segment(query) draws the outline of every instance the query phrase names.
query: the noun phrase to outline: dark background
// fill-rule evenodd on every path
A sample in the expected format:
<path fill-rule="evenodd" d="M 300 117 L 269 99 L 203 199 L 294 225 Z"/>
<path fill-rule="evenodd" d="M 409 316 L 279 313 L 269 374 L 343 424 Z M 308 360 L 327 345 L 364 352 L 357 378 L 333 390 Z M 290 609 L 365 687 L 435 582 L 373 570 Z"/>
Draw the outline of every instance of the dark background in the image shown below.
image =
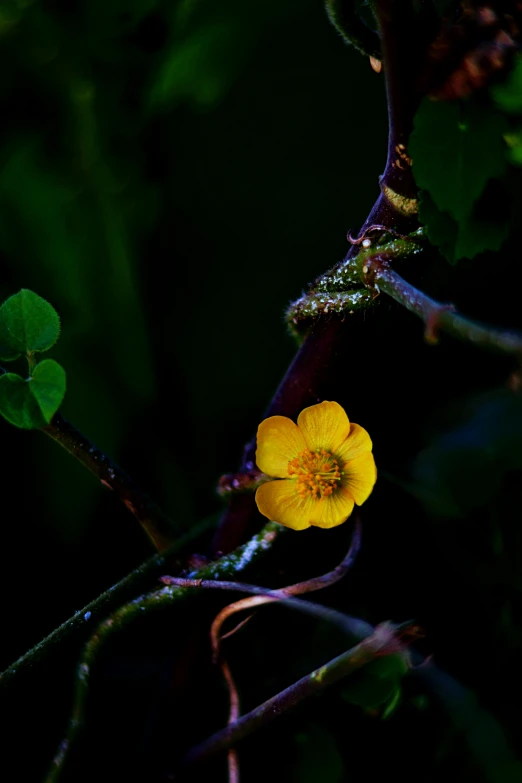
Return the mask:
<path fill-rule="evenodd" d="M 315 0 L 189 2 L 88 0 L 23 3 L 0 1 L 0 265 L 0 299 L 27 287 L 49 300 L 61 315 L 63 334 L 51 353 L 65 368 L 69 385 L 61 412 L 128 471 L 185 530 L 222 508 L 214 489 L 220 475 L 235 468 L 296 348 L 283 322 L 284 309 L 316 276 L 345 256 L 347 229 L 359 229 L 378 193 L 378 176 L 384 168 L 387 126 L 383 76 L 373 73 L 367 60 L 344 45 Z M 427 628 L 425 650 L 474 691 L 499 718 L 511 743 L 518 745 L 520 614 L 521 403 L 505 384 L 515 365 L 445 339 L 438 348 L 425 345 L 416 319 L 382 301 L 374 313 L 359 321 L 339 358 L 338 388 L 330 392 L 373 437 L 380 479 L 366 511 L 365 545 L 350 586 L 330 593 L 331 602 L 370 621 L 416 619 Z M 75 461 L 41 433 L 19 431 L 0 420 L 3 536 L 0 553 L 2 668 L 152 553 L 148 542 L 129 513 Z M 195 620 L 188 607 L 162 623 L 151 618 L 113 644 L 94 680 L 89 726 L 66 780 L 159 779 L 180 747 L 202 738 L 226 721 L 225 696 L 210 663 L 205 633 L 216 605 L 210 601 L 197 619 L 202 629 L 190 637 L 186 630 Z M 247 743 L 243 752 L 244 780 L 363 780 L 392 773 L 408 780 L 483 780 L 484 773 L 455 730 L 412 686 L 398 715 L 388 722 L 371 718 L 333 694 Z M 21 780 L 40 780 L 63 734 L 80 646 L 72 644 L 12 690 L 2 705 L 3 758 Z M 235 665 L 249 709 L 343 648 L 335 633 L 276 608 L 254 621 L 237 644 Z M 509 326 L 520 325 L 520 306 L 508 272 L 518 253 L 513 241 L 500 260 L 486 256 L 453 269 L 437 257 L 416 277 L 444 301 L 454 301 L 473 316 Z M 322 530 L 287 540 L 272 566 L 257 575 L 260 582 L 281 583 L 325 571 L 341 559 L 349 533 L 348 525 L 326 541 Z M 171 679 L 179 651 L 194 664 L 183 702 Z"/>

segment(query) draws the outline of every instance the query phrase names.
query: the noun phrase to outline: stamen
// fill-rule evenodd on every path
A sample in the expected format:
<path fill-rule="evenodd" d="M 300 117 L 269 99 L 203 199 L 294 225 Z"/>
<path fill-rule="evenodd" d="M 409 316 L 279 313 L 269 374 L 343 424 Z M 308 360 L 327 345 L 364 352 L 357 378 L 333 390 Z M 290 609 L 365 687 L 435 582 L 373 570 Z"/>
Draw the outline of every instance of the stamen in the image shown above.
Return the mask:
<path fill-rule="evenodd" d="M 301 452 L 288 463 L 288 476 L 297 478 L 297 492 L 302 497 L 322 498 L 331 495 L 338 485 L 341 475 L 337 461 L 332 454 L 324 449 L 318 449 L 314 451 L 308 449 Z"/>

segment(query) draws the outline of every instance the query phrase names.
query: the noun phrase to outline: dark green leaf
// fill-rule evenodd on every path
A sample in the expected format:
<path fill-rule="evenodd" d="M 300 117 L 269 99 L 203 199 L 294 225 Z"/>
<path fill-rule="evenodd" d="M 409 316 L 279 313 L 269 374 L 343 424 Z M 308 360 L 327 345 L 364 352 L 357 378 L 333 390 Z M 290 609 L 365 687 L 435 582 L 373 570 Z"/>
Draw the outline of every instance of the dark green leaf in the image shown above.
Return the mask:
<path fill-rule="evenodd" d="M 502 83 L 491 88 L 492 97 L 500 108 L 509 113 L 522 113 L 522 56 L 517 56 L 513 69 L 506 80 Z"/>
<path fill-rule="evenodd" d="M 402 678 L 408 669 L 403 656 L 396 654 L 377 659 L 349 677 L 342 690 L 342 696 L 349 702 L 368 709 L 378 707 L 398 697 L 396 691 Z"/>
<path fill-rule="evenodd" d="M 47 423 L 42 414 L 37 401 L 30 391 L 28 381 L 13 373 L 6 373 L 0 377 L 0 414 L 10 423 L 20 428 L 29 429 L 42 427 Z"/>
<path fill-rule="evenodd" d="M 427 235 L 430 241 L 434 246 L 438 247 L 450 263 L 455 263 L 455 248 L 457 240 L 458 230 L 458 224 L 453 220 L 449 214 L 438 209 L 433 200 L 426 191 L 422 191 L 420 195 L 419 204 L 419 218 L 421 222 L 425 227 Z"/>
<path fill-rule="evenodd" d="M 45 300 L 30 290 L 22 289 L 21 291 L 7 299 L 0 308 L 0 357 L 4 360 L 12 360 L 28 352 L 46 351 L 55 343 L 59 336 L 60 330 L 60 323 L 58 315 L 52 306 Z"/>
<path fill-rule="evenodd" d="M 507 155 L 509 162 L 516 166 L 522 166 L 522 129 L 518 128 L 505 135 L 505 140 L 508 148 Z"/>
<path fill-rule="evenodd" d="M 37 365 L 29 382 L 31 391 L 38 404 L 40 410 L 47 424 L 58 409 L 64 397 L 66 388 L 66 377 L 64 369 L 55 361 L 51 359 L 47 359 Z"/>
<path fill-rule="evenodd" d="M 397 709 L 401 701 L 402 693 L 402 687 L 399 685 L 397 685 L 394 691 L 390 696 L 381 716 L 384 720 L 389 718 Z"/>
<path fill-rule="evenodd" d="M 420 221 L 425 225 L 427 235 L 431 243 L 439 248 L 450 263 L 454 264 L 461 258 L 472 258 L 482 252 L 499 250 L 509 233 L 509 221 L 505 218 L 496 219 L 493 215 L 480 214 L 476 206 L 472 214 L 457 222 L 446 212 L 439 210 L 427 192 L 423 192 L 420 197 L 419 210 Z"/>
<path fill-rule="evenodd" d="M 415 118 L 415 127 L 410 139 L 409 150 L 413 160 L 413 169 L 417 185 L 429 193 L 439 210 L 449 212 L 452 217 L 459 221 L 471 213 L 474 204 L 483 191 L 489 179 L 502 176 L 506 163 L 503 135 L 508 128 L 504 116 L 476 102 L 435 102 L 425 98 L 421 104 Z"/>

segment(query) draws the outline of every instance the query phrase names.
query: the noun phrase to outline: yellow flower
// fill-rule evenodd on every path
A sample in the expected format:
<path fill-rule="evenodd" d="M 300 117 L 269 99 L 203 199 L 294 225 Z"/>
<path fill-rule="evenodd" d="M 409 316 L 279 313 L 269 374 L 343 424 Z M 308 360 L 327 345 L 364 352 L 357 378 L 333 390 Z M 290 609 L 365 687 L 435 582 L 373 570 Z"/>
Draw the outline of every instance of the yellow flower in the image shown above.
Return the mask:
<path fill-rule="evenodd" d="M 356 424 L 350 422 L 344 409 L 336 402 L 326 401 L 306 408 L 300 413 L 296 425 L 289 417 L 273 416 L 263 421 L 258 428 L 256 459 L 258 468 L 264 473 L 279 479 L 262 484 L 256 491 L 256 502 L 260 512 L 271 520 L 296 530 L 305 529 L 312 525 L 324 528 L 334 527 L 344 522 L 352 513 L 354 504 L 361 505 L 370 495 L 376 480 L 376 469 L 372 452 L 372 442 L 366 430 Z"/>

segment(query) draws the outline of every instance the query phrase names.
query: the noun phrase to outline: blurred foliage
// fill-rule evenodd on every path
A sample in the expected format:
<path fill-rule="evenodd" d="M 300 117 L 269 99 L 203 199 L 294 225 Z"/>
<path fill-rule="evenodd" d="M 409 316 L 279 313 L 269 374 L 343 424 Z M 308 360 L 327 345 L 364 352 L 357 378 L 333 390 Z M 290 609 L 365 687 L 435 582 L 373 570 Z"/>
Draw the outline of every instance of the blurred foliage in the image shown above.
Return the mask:
<path fill-rule="evenodd" d="M 129 471 L 183 527 L 220 510 L 214 487 L 220 474 L 234 469 L 295 349 L 282 324 L 286 303 L 347 252 L 346 231 L 362 224 L 376 196 L 385 158 L 387 121 L 382 77 L 339 39 L 316 0 L 182 0 L 0 0 L 0 98 L 4 119 L 0 131 L 0 302 L 23 287 L 38 291 L 61 314 L 63 333 L 52 354 L 67 369 L 68 389 L 62 412 Z M 481 703 L 496 714 L 511 743 L 520 745 L 522 621 L 520 558 L 522 408 L 516 386 L 506 388 L 513 362 L 443 339 L 436 348 L 423 344 L 420 324 L 387 301 L 359 321 L 338 354 L 334 387 L 324 390 L 372 433 L 380 478 L 365 510 L 364 547 L 352 574 L 324 600 L 369 621 L 416 619 L 428 629 L 424 650 L 475 691 Z M 4 594 L 2 663 L 7 664 L 149 554 L 147 543 L 127 511 L 73 460 L 40 434 L 21 432 L 0 421 L 3 455 L 1 582 Z M 88 716 L 90 729 L 72 762 L 70 780 L 157 779 L 172 762 L 173 736 L 180 747 L 215 730 L 226 721 L 226 696 L 210 663 L 206 625 L 217 608 L 210 598 L 198 630 L 191 609 L 124 633 L 97 665 Z M 398 758 L 403 780 L 482 781 L 476 759 L 430 700 L 421 702 L 417 688 L 404 677 L 400 705 L 386 722 L 333 691 L 244 745 L 245 780 L 381 779 Z M 436 254 L 404 273 L 442 301 L 450 301 L 474 317 L 508 327 L 522 327 L 518 290 L 510 283 L 518 260 L 519 182 L 512 170 L 500 181 L 506 139 L 520 132 L 516 113 L 489 137 L 478 108 L 472 148 L 460 147 L 475 186 L 464 216 L 453 202 L 437 202 L 438 184 L 447 188 L 455 171 L 428 170 L 422 204 L 431 241 L 459 264 L 452 268 Z M 345 638 L 274 607 L 262 611 L 229 644 L 246 710 L 341 651 Z M 68 716 L 76 648 L 71 648 L 27 679 L 22 692 L 3 699 L 3 739 L 25 779 L 41 779 Z M 273 559 L 270 581 L 283 585 L 332 569 L 347 548 L 348 525 L 324 539 L 318 530 L 287 539 Z M 171 669 L 177 653 L 193 663 L 194 679 L 178 682 Z M 500 246 L 506 215 L 512 222 L 501 256 L 481 251 Z M 376 687 L 395 705 L 388 677 L 377 677 Z M 423 128 L 440 132 L 440 116 Z M 266 583 L 266 572 L 245 575 Z"/>

